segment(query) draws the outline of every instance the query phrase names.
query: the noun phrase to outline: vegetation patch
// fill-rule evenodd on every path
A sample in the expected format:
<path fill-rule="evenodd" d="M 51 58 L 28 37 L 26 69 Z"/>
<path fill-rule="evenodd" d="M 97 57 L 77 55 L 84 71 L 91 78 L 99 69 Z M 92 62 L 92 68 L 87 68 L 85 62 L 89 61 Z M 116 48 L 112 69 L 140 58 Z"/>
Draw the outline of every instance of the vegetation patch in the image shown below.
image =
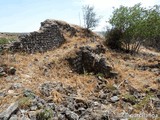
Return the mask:
<path fill-rule="evenodd" d="M 125 94 L 123 97 L 123 100 L 126 102 L 128 102 L 132 104 L 133 105 L 137 103 L 137 100 L 135 96 L 129 94 Z"/>
<path fill-rule="evenodd" d="M 0 45 L 7 44 L 8 44 L 13 41 L 15 41 L 15 39 L 10 38 L 6 39 L 8 38 L 0 38 Z"/>
<path fill-rule="evenodd" d="M 29 97 L 24 97 L 20 99 L 18 103 L 19 103 L 19 108 L 24 109 L 26 109 L 30 107 L 31 103 L 31 98 Z"/>
<path fill-rule="evenodd" d="M 52 115 L 53 117 L 53 111 L 50 109 L 45 108 L 45 109 L 40 112 L 36 115 L 36 119 L 39 120 L 53 120 Z"/>

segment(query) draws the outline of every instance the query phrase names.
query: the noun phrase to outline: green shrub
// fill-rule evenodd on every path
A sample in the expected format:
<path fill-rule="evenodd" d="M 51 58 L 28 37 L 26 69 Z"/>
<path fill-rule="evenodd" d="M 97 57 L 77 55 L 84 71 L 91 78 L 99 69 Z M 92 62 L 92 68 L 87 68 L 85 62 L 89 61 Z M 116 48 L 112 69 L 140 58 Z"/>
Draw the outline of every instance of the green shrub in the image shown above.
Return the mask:
<path fill-rule="evenodd" d="M 7 44 L 12 41 L 16 41 L 15 40 L 10 38 L 11 39 L 4 38 L 0 38 L 0 45 Z"/>
<path fill-rule="evenodd" d="M 41 112 L 36 115 L 37 120 L 52 120 L 53 115 L 53 111 L 50 109 L 46 109 L 45 107 L 45 109 L 41 111 Z"/>
<path fill-rule="evenodd" d="M 109 48 L 113 49 L 117 49 L 118 50 L 122 48 L 122 44 L 121 40 L 122 36 L 122 31 L 118 29 L 114 28 L 109 30 L 108 30 L 105 35 L 106 43 L 105 43 Z"/>

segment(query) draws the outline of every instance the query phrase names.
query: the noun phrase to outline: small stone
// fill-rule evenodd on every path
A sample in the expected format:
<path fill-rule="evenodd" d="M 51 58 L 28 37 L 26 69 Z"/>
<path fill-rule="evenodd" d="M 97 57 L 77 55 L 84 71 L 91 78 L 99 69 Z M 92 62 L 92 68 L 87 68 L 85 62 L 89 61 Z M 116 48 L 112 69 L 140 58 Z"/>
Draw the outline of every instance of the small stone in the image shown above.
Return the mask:
<path fill-rule="evenodd" d="M 8 90 L 8 94 L 14 94 L 14 90 Z"/>
<path fill-rule="evenodd" d="M 30 90 L 26 89 L 26 91 L 25 89 L 23 93 L 25 97 L 29 97 L 34 99 L 35 98 L 35 94 Z"/>
<path fill-rule="evenodd" d="M 0 73 L 4 72 L 4 68 L 2 67 L 0 67 Z"/>
<path fill-rule="evenodd" d="M 12 115 L 10 119 L 8 120 L 18 120 L 18 119 L 17 115 Z"/>
<path fill-rule="evenodd" d="M 160 101 L 156 101 L 155 100 L 154 105 L 155 108 L 160 110 Z"/>
<path fill-rule="evenodd" d="M 69 110 L 66 110 L 65 113 L 67 119 L 72 120 L 78 120 L 79 118 L 79 116 L 75 113 Z"/>
<path fill-rule="evenodd" d="M 37 103 L 38 108 L 42 108 L 43 106 L 44 105 L 40 102 Z"/>
<path fill-rule="evenodd" d="M 26 116 L 22 116 L 24 117 L 20 118 L 20 120 L 31 120 Z"/>
<path fill-rule="evenodd" d="M 0 97 L 5 97 L 6 95 L 6 93 L 4 92 L 0 92 Z"/>
<path fill-rule="evenodd" d="M 28 113 L 30 120 L 38 120 L 36 118 L 37 112 L 35 111 L 31 111 Z"/>
<path fill-rule="evenodd" d="M 34 105 L 30 107 L 31 111 L 36 111 L 38 107 L 35 105 Z"/>
<path fill-rule="evenodd" d="M 115 102 L 119 101 L 119 100 L 118 96 L 114 96 L 110 98 L 111 102 L 115 103 Z"/>
<path fill-rule="evenodd" d="M 110 78 L 118 76 L 118 72 L 112 71 L 110 71 L 110 73 L 109 77 L 112 77 Z"/>
<path fill-rule="evenodd" d="M 8 72 L 8 74 L 13 75 L 15 75 L 16 69 L 13 67 L 11 67 Z"/>
<path fill-rule="evenodd" d="M 157 94 L 157 96 L 160 100 L 160 90 Z"/>
<path fill-rule="evenodd" d="M 11 87 L 11 89 L 18 89 L 22 87 L 23 86 L 19 83 L 14 83 Z"/>
<path fill-rule="evenodd" d="M 0 77 L 5 76 L 6 76 L 8 75 L 4 72 L 2 72 L 1 74 L 0 72 Z"/>

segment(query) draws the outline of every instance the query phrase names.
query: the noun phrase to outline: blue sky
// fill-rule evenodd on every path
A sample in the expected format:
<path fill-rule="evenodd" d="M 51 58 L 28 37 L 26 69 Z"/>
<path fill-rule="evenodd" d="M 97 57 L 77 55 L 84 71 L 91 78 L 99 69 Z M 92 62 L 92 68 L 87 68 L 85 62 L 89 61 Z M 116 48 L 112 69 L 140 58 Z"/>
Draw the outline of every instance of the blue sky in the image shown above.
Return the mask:
<path fill-rule="evenodd" d="M 44 21 L 46 19 L 56 19 L 65 21 L 71 23 L 75 24 L 80 25 L 80 18 L 81 20 L 81 26 L 83 22 L 82 7 L 82 5 L 89 4 L 89 5 L 93 5 L 97 14 L 102 17 L 102 18 L 99 25 L 95 30 L 103 30 L 103 28 L 106 24 L 106 22 L 109 17 L 112 13 L 113 7 L 119 7 L 119 5 L 124 5 L 131 6 L 137 3 L 141 2 L 143 6 L 151 6 L 155 4 L 160 4 L 160 0 L 109 0 L 0 0 L 0 32 L 30 32 L 38 30 L 40 26 L 40 22 Z"/>

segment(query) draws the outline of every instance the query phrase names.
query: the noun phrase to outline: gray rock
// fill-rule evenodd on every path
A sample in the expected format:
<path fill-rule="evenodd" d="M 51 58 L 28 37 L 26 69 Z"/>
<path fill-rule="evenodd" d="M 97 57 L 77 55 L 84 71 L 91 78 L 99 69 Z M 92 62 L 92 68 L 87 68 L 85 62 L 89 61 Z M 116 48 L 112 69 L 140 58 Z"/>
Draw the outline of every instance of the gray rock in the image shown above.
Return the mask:
<path fill-rule="evenodd" d="M 14 83 L 11 87 L 11 89 L 18 89 L 22 87 L 21 83 Z"/>
<path fill-rule="evenodd" d="M 24 117 L 20 118 L 20 120 L 32 120 L 30 119 L 26 116 L 22 116 Z"/>
<path fill-rule="evenodd" d="M 7 76 L 6 72 L 1 72 L 0 74 L 0 78 L 2 76 Z"/>
<path fill-rule="evenodd" d="M 34 105 L 30 107 L 31 112 L 32 111 L 36 111 L 38 107 L 35 105 Z"/>
<path fill-rule="evenodd" d="M 160 100 L 156 100 L 158 101 L 154 101 L 154 107 L 159 110 L 160 110 Z"/>
<path fill-rule="evenodd" d="M 75 113 L 69 110 L 66 110 L 65 113 L 66 118 L 70 120 L 78 120 L 79 118 L 79 116 Z"/>
<path fill-rule="evenodd" d="M 13 67 L 10 67 L 8 71 L 8 74 L 13 75 L 15 75 L 16 71 L 17 70 Z"/>
<path fill-rule="evenodd" d="M 4 92 L 0 92 L 0 97 L 5 97 L 6 95 L 6 93 Z"/>
<path fill-rule="evenodd" d="M 11 115 L 18 109 L 18 102 L 14 102 L 16 103 L 12 103 L 6 110 L 1 113 L 0 114 L 0 119 L 3 120 L 8 120 Z"/>
<path fill-rule="evenodd" d="M 8 120 L 18 120 L 18 119 L 17 115 L 12 115 L 10 119 Z"/>
<path fill-rule="evenodd" d="M 119 101 L 119 97 L 118 96 L 114 96 L 110 98 L 111 102 L 115 103 L 115 102 Z"/>
<path fill-rule="evenodd" d="M 29 97 L 34 99 L 35 98 L 35 94 L 30 90 L 29 89 L 25 89 L 23 92 L 23 93 L 25 97 Z"/>
<path fill-rule="evenodd" d="M 43 106 L 44 105 L 40 102 L 37 103 L 38 108 L 42 108 Z"/>
<path fill-rule="evenodd" d="M 52 92 L 53 87 L 51 83 L 45 83 L 41 85 L 39 89 L 42 95 L 45 95 L 43 96 L 49 97 L 50 95 L 51 90 Z"/>
<path fill-rule="evenodd" d="M 0 73 L 4 72 L 4 68 L 2 67 L 0 67 Z"/>
<path fill-rule="evenodd" d="M 35 111 L 30 111 L 28 114 L 30 119 L 33 120 L 38 120 L 36 118 L 37 112 Z"/>
<path fill-rule="evenodd" d="M 67 59 L 70 65 L 74 71 L 80 74 L 83 74 L 85 71 L 89 73 L 100 74 L 105 77 L 114 77 L 118 74 L 115 72 L 111 72 L 112 70 L 112 68 L 110 64 L 106 62 L 105 58 L 104 57 L 99 55 L 100 53 L 104 53 L 104 51 L 97 47 L 98 48 L 91 48 L 90 46 L 86 46 L 84 47 L 80 47 L 80 49 L 77 53 L 76 52 L 77 56 L 73 58 L 69 58 Z"/>

